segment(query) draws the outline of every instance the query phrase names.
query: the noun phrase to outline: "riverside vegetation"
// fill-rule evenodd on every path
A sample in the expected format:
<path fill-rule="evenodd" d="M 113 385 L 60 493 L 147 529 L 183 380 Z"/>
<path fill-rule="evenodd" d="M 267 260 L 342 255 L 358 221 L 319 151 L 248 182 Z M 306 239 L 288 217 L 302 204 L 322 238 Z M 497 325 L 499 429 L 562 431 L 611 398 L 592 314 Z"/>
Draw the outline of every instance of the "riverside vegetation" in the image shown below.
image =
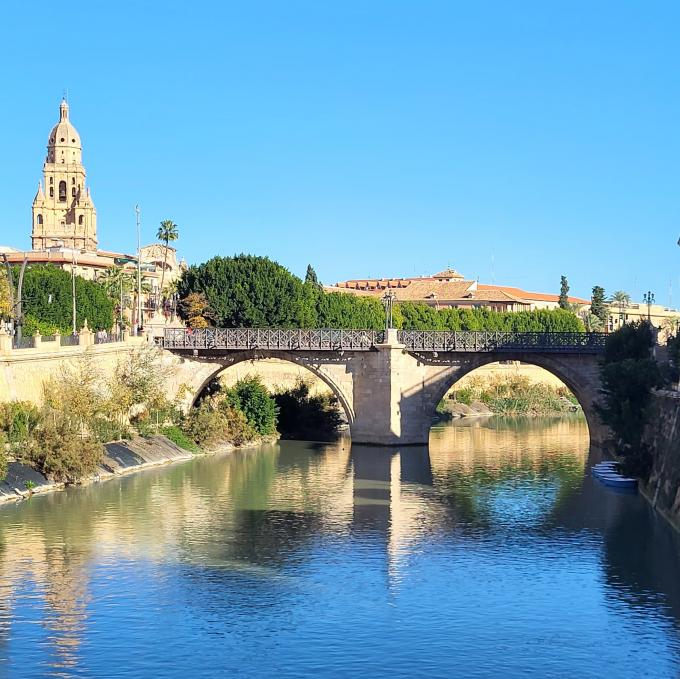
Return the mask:
<path fill-rule="evenodd" d="M 184 449 L 195 452 L 228 444 L 238 446 L 277 436 L 279 412 L 283 410 L 282 435 L 288 437 L 311 436 L 316 426 L 324 437 L 336 432 L 340 419 L 335 401 L 329 398 L 311 399 L 307 386 L 301 383 L 291 390 L 272 395 L 257 377 L 245 377 L 228 389 L 217 388 L 208 391 L 188 414 L 182 414 L 178 401 L 169 401 L 165 395 L 167 374 L 157 361 L 158 349 L 144 346 L 121 359 L 110 377 L 105 379 L 97 369 L 93 357 L 87 353 L 62 370 L 59 376 L 45 383 L 42 407 L 19 401 L 0 403 L 0 476 L 4 479 L 10 459 L 24 463 L 56 482 L 75 483 L 95 474 L 105 454 L 104 443 L 140 436 L 162 434 Z"/>
<path fill-rule="evenodd" d="M 520 375 L 501 375 L 490 378 L 473 377 L 464 387 L 454 390 L 439 404 L 437 411 L 440 417 L 450 417 L 481 414 L 522 415 L 554 415 L 572 412 L 580 408 L 577 400 L 566 387 L 558 387 L 543 383 L 531 381 L 528 377 Z"/>

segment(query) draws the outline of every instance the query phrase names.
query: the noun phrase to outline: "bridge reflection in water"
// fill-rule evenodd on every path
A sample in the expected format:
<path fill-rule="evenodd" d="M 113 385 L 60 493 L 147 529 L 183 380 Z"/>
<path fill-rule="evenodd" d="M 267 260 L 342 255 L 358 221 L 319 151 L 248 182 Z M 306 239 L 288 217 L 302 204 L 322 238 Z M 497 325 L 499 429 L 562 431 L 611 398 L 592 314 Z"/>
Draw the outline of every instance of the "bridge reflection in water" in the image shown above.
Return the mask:
<path fill-rule="evenodd" d="M 403 649 L 425 643 L 436 621 L 440 634 L 447 630 L 448 656 L 429 656 L 446 663 L 460 643 L 477 663 L 483 650 L 477 616 L 508 615 L 529 644 L 539 619 L 559 604 L 567 621 L 570 607 L 587 612 L 579 623 L 582 633 L 600 633 L 591 624 L 605 594 L 620 611 L 636 611 L 625 623 L 649 636 L 661 611 L 670 611 L 670 620 L 680 620 L 677 538 L 652 516 L 640 498 L 607 493 L 589 478 L 586 467 L 596 459 L 588 447 L 587 427 L 581 418 L 523 421 L 493 419 L 433 428 L 429 447 L 382 448 L 289 442 L 191 462 L 93 486 L 36 498 L 19 506 L 0 508 L 0 662 L 11 660 L 55 674 L 144 659 L 146 676 L 188 672 L 188 658 L 208 654 L 216 672 L 236 671 L 245 661 L 264 672 L 270 653 L 291 669 L 313 648 L 320 634 L 348 656 L 359 642 L 357 629 L 370 636 L 384 663 L 391 666 L 385 638 L 374 625 L 385 616 L 386 596 L 405 621 L 403 631 L 395 621 L 382 631 L 400 638 Z M 279 643 L 265 651 L 267 634 L 257 635 L 259 619 L 289 621 L 275 627 Z M 149 651 L 157 646 L 158 616 L 167 624 L 167 642 L 160 656 Z M 579 599 L 566 604 L 571 588 L 560 584 L 562 576 L 595 590 L 580 589 Z M 521 607 L 530 583 L 534 592 L 520 617 L 501 606 L 506 599 Z M 195 626 L 191 654 L 172 633 Z M 108 618 L 118 621 L 114 630 L 105 625 Z M 466 628 L 476 629 L 476 647 Z"/>

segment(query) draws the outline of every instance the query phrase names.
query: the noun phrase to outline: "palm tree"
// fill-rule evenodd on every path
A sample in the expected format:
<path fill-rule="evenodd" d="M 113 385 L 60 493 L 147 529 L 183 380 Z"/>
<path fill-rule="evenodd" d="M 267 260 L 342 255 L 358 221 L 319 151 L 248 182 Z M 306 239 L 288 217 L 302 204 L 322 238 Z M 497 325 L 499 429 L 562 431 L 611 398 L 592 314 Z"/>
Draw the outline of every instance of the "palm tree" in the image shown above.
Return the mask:
<path fill-rule="evenodd" d="M 625 307 L 630 304 L 631 298 L 629 294 L 624 291 L 620 290 L 614 292 L 611 297 L 610 300 L 611 303 L 616 303 L 620 306 Z"/>
<path fill-rule="evenodd" d="M 620 325 L 623 325 L 624 317 L 624 309 L 631 303 L 631 298 L 629 294 L 622 290 L 618 290 L 613 293 L 610 299 L 610 304 L 616 304 L 619 309 L 619 317 Z"/>
<path fill-rule="evenodd" d="M 124 305 L 124 297 L 135 288 L 135 280 L 133 274 L 119 266 L 115 266 L 104 271 L 97 279 L 99 283 L 103 286 L 110 298 L 119 304 L 120 323 L 121 329 L 123 324 Z"/>
<path fill-rule="evenodd" d="M 170 242 L 174 242 L 179 238 L 178 227 L 172 220 L 163 220 L 160 224 L 156 236 L 160 241 L 165 243 L 165 249 L 163 266 L 160 289 L 162 294 L 164 287 L 165 272 L 167 267 L 168 247 Z"/>

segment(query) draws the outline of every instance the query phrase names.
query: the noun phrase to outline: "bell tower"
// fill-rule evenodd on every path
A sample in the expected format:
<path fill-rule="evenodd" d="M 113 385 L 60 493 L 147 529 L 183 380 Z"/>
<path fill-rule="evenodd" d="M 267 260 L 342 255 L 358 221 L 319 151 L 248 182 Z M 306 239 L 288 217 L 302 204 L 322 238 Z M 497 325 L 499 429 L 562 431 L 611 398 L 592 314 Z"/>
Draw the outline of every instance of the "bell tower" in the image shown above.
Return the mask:
<path fill-rule="evenodd" d="M 43 168 L 43 180 L 39 185 L 32 207 L 32 249 L 39 250 L 61 245 L 65 247 L 93 252 L 97 250 L 96 210 L 85 183 L 86 173 L 82 161 L 82 148 L 79 134 L 69 120 L 69 105 L 64 99 L 60 104 L 59 121 L 50 132 L 47 148 L 47 155 Z"/>

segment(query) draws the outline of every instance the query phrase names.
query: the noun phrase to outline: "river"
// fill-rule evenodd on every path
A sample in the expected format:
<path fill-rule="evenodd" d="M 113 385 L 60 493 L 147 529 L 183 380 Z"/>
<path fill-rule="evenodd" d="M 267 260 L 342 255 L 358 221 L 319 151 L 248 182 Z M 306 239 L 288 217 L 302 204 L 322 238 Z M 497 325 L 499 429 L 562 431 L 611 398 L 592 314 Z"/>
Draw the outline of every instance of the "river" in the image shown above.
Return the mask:
<path fill-rule="evenodd" d="M 429 447 L 394 450 L 337 444 L 287 442 L 223 456 L 204 457 L 83 488 L 74 488 L 0 508 L 0 672 L 9 677 L 59 676 L 142 677 L 242 676 L 247 677 L 351 676 L 380 677 L 676 677 L 680 675 L 680 539 L 638 496 L 606 490 L 588 475 L 592 461 L 584 420 L 572 417 L 553 419 L 492 419 L 435 426 Z"/>

